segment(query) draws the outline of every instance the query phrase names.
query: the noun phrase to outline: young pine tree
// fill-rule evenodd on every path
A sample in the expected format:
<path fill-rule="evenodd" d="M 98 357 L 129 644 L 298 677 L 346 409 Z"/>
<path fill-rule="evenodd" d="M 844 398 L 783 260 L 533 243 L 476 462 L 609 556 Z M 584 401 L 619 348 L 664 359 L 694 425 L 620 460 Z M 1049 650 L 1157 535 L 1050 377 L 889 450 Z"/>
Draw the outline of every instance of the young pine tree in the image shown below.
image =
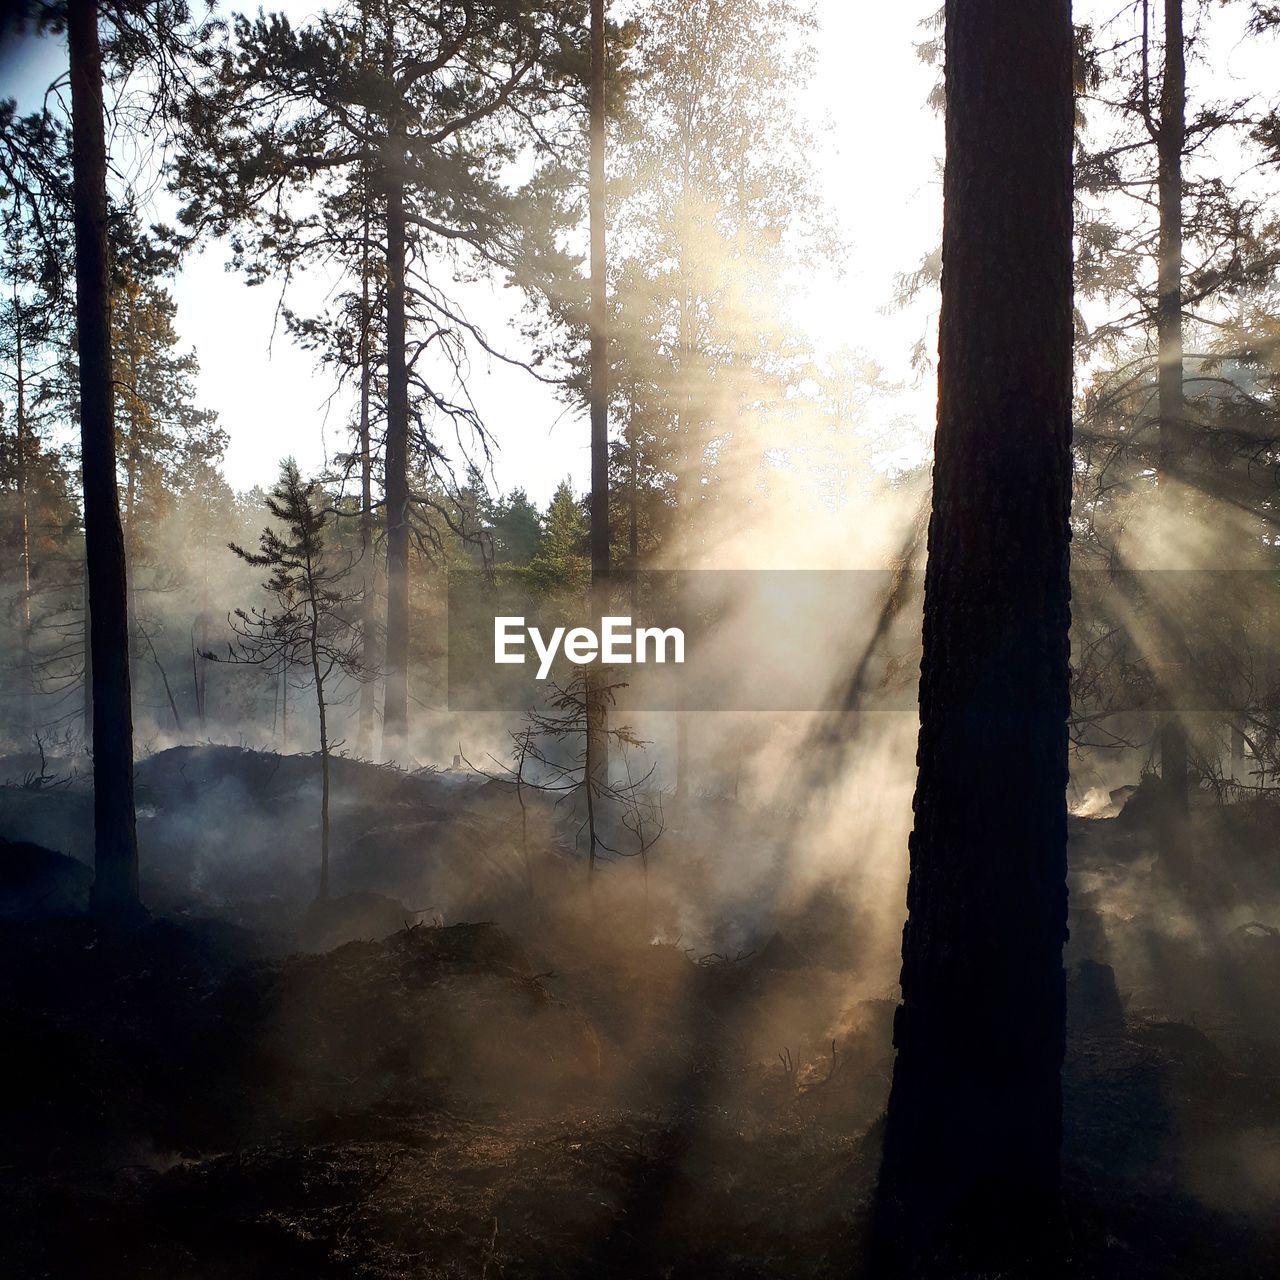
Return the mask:
<path fill-rule="evenodd" d="M 520 567 L 527 566 L 536 553 L 543 534 L 543 523 L 541 515 L 523 488 L 518 487 L 496 504 L 492 519 L 492 533 L 495 560 L 499 563 Z"/>
<path fill-rule="evenodd" d="M 347 0 L 296 28 L 281 14 L 234 17 L 226 43 L 209 57 L 206 78 L 189 102 L 186 139 L 177 160 L 175 183 L 188 202 L 180 217 L 191 229 L 231 235 L 236 259 L 253 277 L 284 276 L 318 260 L 330 267 L 345 257 L 354 276 L 369 275 L 372 247 L 381 260 L 381 311 L 376 333 L 362 287 L 362 363 L 379 362 L 385 378 L 382 508 L 385 527 L 384 750 L 392 756 L 403 750 L 409 730 L 410 549 L 420 532 L 422 504 L 410 480 L 416 465 L 431 454 L 430 431 L 434 421 L 474 431 L 480 422 L 452 376 L 432 369 L 437 352 L 445 370 L 459 370 L 483 336 L 450 292 L 446 261 L 470 270 L 494 270 L 522 283 L 564 276 L 571 268 L 555 239 L 566 220 L 557 193 L 541 199 L 543 162 L 576 143 L 582 66 L 582 6 L 575 0 L 447 0 L 435 5 Z M 510 181 L 515 173 L 528 174 L 528 184 Z"/>
<path fill-rule="evenodd" d="M 230 549 L 247 563 L 271 572 L 264 586 L 275 602 L 263 610 L 237 611 L 233 625 L 239 640 L 229 659 L 264 665 L 269 669 L 309 668 L 318 714 L 322 787 L 321 810 L 321 866 L 317 899 L 329 897 L 330 804 L 330 760 L 332 748 L 327 712 L 334 683 L 343 677 L 364 678 L 362 637 L 356 621 L 360 590 L 346 591 L 342 585 L 352 565 L 336 565 L 325 544 L 328 513 L 317 499 L 315 483 L 304 482 L 292 457 L 282 463 L 280 476 L 266 500 L 267 509 L 283 528 L 263 528 L 256 554 L 231 542 Z"/>
<path fill-rule="evenodd" d="M 581 503 L 574 495 L 569 480 L 564 480 L 556 489 L 544 518 L 542 539 L 530 563 L 532 574 L 546 592 L 570 592 L 584 588 L 589 580 L 589 561 L 586 554 L 587 527 Z"/>

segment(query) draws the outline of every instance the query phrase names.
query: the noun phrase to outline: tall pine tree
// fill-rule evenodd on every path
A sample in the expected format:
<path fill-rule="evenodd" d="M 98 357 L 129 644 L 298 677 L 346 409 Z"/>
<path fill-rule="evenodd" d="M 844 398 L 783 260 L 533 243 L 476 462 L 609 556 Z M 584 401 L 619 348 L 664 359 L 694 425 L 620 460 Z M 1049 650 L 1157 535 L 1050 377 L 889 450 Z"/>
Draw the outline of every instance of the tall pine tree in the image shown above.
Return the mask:
<path fill-rule="evenodd" d="M 1066 825 L 1069 593 L 1068 573 L 1072 366 L 1072 33 L 1068 0 L 949 0 L 946 9 L 946 143 L 939 405 L 926 579 L 918 763 L 895 1065 L 885 1136 L 878 1223 L 886 1271 L 931 1277 L 993 1274 L 1011 1266 L 1021 1275 L 1052 1222 L 1058 1193 L 1061 1105 L 1060 1070 L 1065 1040 Z"/>

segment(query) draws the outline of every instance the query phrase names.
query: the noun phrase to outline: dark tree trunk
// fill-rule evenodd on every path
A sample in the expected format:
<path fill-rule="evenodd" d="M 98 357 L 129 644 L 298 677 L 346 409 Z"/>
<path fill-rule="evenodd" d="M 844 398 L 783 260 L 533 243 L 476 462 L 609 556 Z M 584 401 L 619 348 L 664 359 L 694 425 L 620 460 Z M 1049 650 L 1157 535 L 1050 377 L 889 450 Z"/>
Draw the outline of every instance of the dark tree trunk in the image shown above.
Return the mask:
<path fill-rule="evenodd" d="M 280 705 L 280 728 L 281 754 L 287 754 L 289 742 L 288 727 L 288 706 L 289 690 L 287 665 L 282 663 L 279 675 Z"/>
<path fill-rule="evenodd" d="M 591 0 L 591 79 L 589 101 L 589 212 L 590 234 L 590 407 L 591 457 L 590 543 L 593 584 L 607 580 L 610 567 L 608 451 L 608 344 L 606 299 L 605 161 L 605 57 L 604 0 Z"/>
<path fill-rule="evenodd" d="M 1162 487 L 1168 517 L 1178 500 L 1177 480 L 1186 441 L 1182 323 L 1182 160 L 1185 143 L 1186 87 L 1182 0 L 1164 0 L 1164 69 L 1157 136 L 1159 227 L 1157 321 L 1160 478 L 1172 478 L 1175 484 Z M 1185 729 L 1175 711 L 1160 729 L 1161 782 L 1170 821 L 1168 837 L 1176 840 L 1178 820 L 1188 813 L 1187 747 Z M 1175 672 L 1183 670 L 1181 637 L 1173 636 Z M 1166 692 L 1176 699 L 1179 681 L 1175 678 Z"/>
<path fill-rule="evenodd" d="M 124 546 L 116 483 L 107 234 L 106 159 L 103 113 L 101 56 L 96 0 L 70 0 L 67 13 L 73 124 L 73 185 L 84 516 L 90 621 L 86 655 L 92 671 L 95 838 L 94 908 L 106 914 L 128 913 L 138 907 L 138 873 L 134 799 L 129 669 L 128 602 Z"/>
<path fill-rule="evenodd" d="M 30 510 L 27 474 L 28 440 L 24 354 L 23 310 L 15 283 L 13 302 L 15 341 L 16 405 L 16 479 L 18 495 L 17 529 L 20 560 L 19 626 L 20 630 L 20 732 L 25 740 L 34 732 L 33 702 L 34 686 L 34 667 L 32 645 Z"/>
<path fill-rule="evenodd" d="M 407 477 L 409 426 L 408 376 L 406 362 L 405 222 L 403 188 L 397 177 L 390 183 L 387 198 L 387 310 L 386 317 L 388 414 L 385 465 L 387 592 L 383 726 L 384 754 L 394 759 L 407 749 L 408 717 L 407 673 L 409 636 L 409 590 L 408 567 L 409 533 L 409 493 Z"/>
<path fill-rule="evenodd" d="M 405 147 L 394 101 L 388 114 L 382 177 L 385 192 L 386 256 L 386 302 L 387 420 L 385 448 L 384 493 L 386 508 L 386 558 L 387 592 L 384 661 L 383 754 L 390 759 L 403 756 L 408 746 L 409 579 L 408 572 L 410 501 L 408 479 L 410 408 L 407 358 L 406 221 L 404 177 Z M 392 13 L 388 5 L 382 50 L 384 77 L 388 85 L 394 84 L 396 35 Z"/>
<path fill-rule="evenodd" d="M 372 209 L 369 166 L 363 165 L 361 175 L 362 217 L 360 338 L 359 343 L 360 380 L 359 431 L 361 498 L 360 534 L 362 573 L 361 630 L 361 661 L 364 677 L 360 691 L 356 751 L 358 756 L 368 759 L 373 757 L 373 733 L 375 714 L 375 685 L 372 674 L 376 667 L 376 574 L 374 560 L 374 520 L 372 496 L 371 395 L 372 374 L 370 340 L 371 321 L 370 292 Z M 362 0 L 360 58 L 362 71 L 367 68 L 370 20 L 368 5 Z"/>
<path fill-rule="evenodd" d="M 370 411 L 371 391 L 369 289 L 369 251 L 370 221 L 366 199 L 361 267 L 361 300 L 359 437 L 361 496 L 360 534 L 362 574 L 361 635 L 361 664 L 364 670 L 364 679 L 361 686 L 358 719 L 357 756 L 371 759 L 375 708 L 375 689 L 371 674 L 376 665 L 375 649 L 376 617 L 376 578 L 374 562 L 374 523 L 372 499 L 372 457 Z"/>
<path fill-rule="evenodd" d="M 137 453 L 138 425 L 136 420 L 137 400 L 131 397 L 129 438 L 126 453 L 126 473 L 125 498 L 122 520 L 127 588 L 127 603 L 126 618 L 130 640 L 129 675 L 131 700 L 140 688 L 138 660 L 139 656 L 138 640 L 141 633 L 138 623 L 136 586 L 135 531 L 135 515 L 137 476 Z M 131 372 L 131 385 L 136 386 L 136 373 Z"/>
<path fill-rule="evenodd" d="M 209 651 L 209 549 L 207 536 L 203 543 L 203 565 L 200 608 L 198 623 L 197 671 L 195 689 L 195 695 L 197 715 L 202 734 L 206 728 L 207 714 L 207 684 L 208 660 L 205 656 Z"/>
<path fill-rule="evenodd" d="M 1182 159 L 1185 142 L 1186 78 L 1181 0 L 1164 0 L 1165 38 L 1164 70 L 1157 135 L 1159 226 L 1157 322 L 1158 356 L 1158 389 L 1162 461 L 1167 469 L 1174 467 L 1183 442 L 1179 438 L 1183 427 L 1184 407 L 1181 282 L 1183 229 L 1182 204 Z"/>
<path fill-rule="evenodd" d="M 82 733 L 85 751 L 91 753 L 93 733 L 93 680 L 88 576 L 86 564 L 86 575 L 83 583 L 82 598 L 82 610 L 83 653 L 84 657 L 82 689 Z"/>
<path fill-rule="evenodd" d="M 609 611 L 610 544 L 608 458 L 608 344 L 606 298 L 605 195 L 605 57 L 604 0 L 590 0 L 591 76 L 589 99 L 589 202 L 591 290 L 590 295 L 590 429 L 591 455 L 590 540 L 593 611 L 598 618 Z M 587 734 L 592 784 L 608 780 L 608 710 L 605 695 L 588 687 Z M 602 683 L 606 680 L 602 667 L 594 673 L 594 681 Z M 593 844 L 591 866 L 595 862 Z"/>
<path fill-rule="evenodd" d="M 309 604 L 311 619 L 309 643 L 317 705 L 319 733 L 322 789 L 321 804 L 321 863 L 317 899 L 323 902 L 329 898 L 331 768 L 323 666 L 320 653 L 319 636 L 319 613 L 314 591 L 314 570 L 308 562 L 308 589 L 311 593 Z"/>
<path fill-rule="evenodd" d="M 894 1074 L 887 1120 L 877 1224 L 883 1275 L 1029 1274 L 1025 1259 L 1051 1240 L 1057 1215 L 1065 1022 L 1066 844 L 1072 320 L 1072 35 L 1069 0 L 948 0 L 946 7 L 946 152 L 939 404 L 926 584 L 917 781 Z"/>

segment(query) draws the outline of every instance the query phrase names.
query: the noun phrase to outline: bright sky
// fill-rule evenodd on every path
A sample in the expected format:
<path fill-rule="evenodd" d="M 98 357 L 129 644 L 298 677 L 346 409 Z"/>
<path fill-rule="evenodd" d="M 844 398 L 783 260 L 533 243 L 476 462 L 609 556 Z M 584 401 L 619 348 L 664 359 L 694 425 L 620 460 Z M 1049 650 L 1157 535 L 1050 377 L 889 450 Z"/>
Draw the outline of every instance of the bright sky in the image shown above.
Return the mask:
<path fill-rule="evenodd" d="M 826 194 L 851 248 L 844 276 L 812 279 L 796 323 L 811 330 L 816 350 L 850 346 L 865 348 L 895 377 L 911 378 L 906 357 L 927 323 L 927 310 L 886 314 L 896 272 L 911 270 L 936 241 L 940 219 L 940 187 L 935 160 L 941 149 L 941 122 L 923 105 L 935 74 L 915 57 L 921 21 L 937 8 L 937 0 L 912 0 L 891 6 L 855 0 L 820 0 L 819 61 L 815 81 L 797 93 L 801 108 L 831 122 L 822 153 L 814 158 L 824 179 Z M 225 250 L 214 244 L 185 263 L 175 288 L 180 335 L 196 348 L 201 364 L 201 403 L 217 411 L 231 441 L 225 463 L 226 476 L 237 490 L 272 480 L 280 457 L 292 452 L 305 469 L 317 468 L 343 444 L 346 405 L 331 400 L 332 386 L 276 324 L 278 289 L 246 286 L 240 276 L 224 270 Z M 589 471 L 586 417 L 568 412 L 553 394 L 521 371 L 477 359 L 471 388 L 499 446 L 494 473 L 503 490 L 519 484 L 543 502 L 566 473 L 583 489 Z M 65 52 L 50 41 L 37 51 L 28 43 L 7 68 L 8 89 L 27 106 L 65 64 Z M 517 305 L 510 292 L 473 289 L 469 306 L 499 346 Z M 920 456 L 932 411 L 932 391 L 926 384 L 905 403 L 922 425 L 908 432 L 908 452 Z M 293 286 L 288 302 L 302 313 L 323 300 L 324 280 Z M 315 4 L 286 0 L 279 6 L 301 21 Z"/>
<path fill-rule="evenodd" d="M 817 0 L 819 60 L 812 84 L 797 87 L 797 106 L 828 126 L 813 161 L 850 250 L 843 274 L 815 272 L 805 283 L 795 321 L 819 352 L 846 346 L 864 349 L 907 389 L 882 411 L 892 419 L 904 463 L 926 459 L 934 409 L 933 374 L 916 375 L 909 366 L 912 347 L 928 334 L 936 299 L 929 295 L 907 311 L 891 308 L 895 276 L 914 269 L 940 238 L 942 120 L 925 105 L 938 71 L 919 62 L 914 46 L 931 34 L 921 26 L 939 8 L 939 1 Z M 252 288 L 224 268 L 225 248 L 215 244 L 185 263 L 176 285 L 180 334 L 197 349 L 201 364 L 200 400 L 217 411 L 231 441 L 226 460 L 227 477 L 238 490 L 272 480 L 280 457 L 292 452 L 306 469 L 317 468 L 343 444 L 348 405 L 331 400 L 332 385 L 276 326 L 277 289 Z M 526 373 L 476 356 L 471 389 L 498 445 L 494 475 L 504 490 L 520 484 L 542 502 L 567 473 L 581 490 L 588 476 L 587 423 Z M 1243 35 L 1243 14 L 1215 9 L 1206 64 L 1190 66 L 1192 99 L 1243 97 L 1254 86 L 1273 86 L 1275 44 Z M 45 86 L 65 68 L 65 49 L 51 39 L 0 51 L 0 95 L 13 92 L 23 106 L 34 106 Z M 475 286 L 468 293 L 468 309 L 497 347 L 521 354 L 513 326 L 518 300 L 505 289 Z M 1091 24 L 1104 41 L 1132 28 L 1128 0 L 1075 0 L 1075 21 Z M 326 281 L 314 278 L 292 287 L 289 303 L 303 314 L 321 305 Z M 317 0 L 275 0 L 298 21 L 306 20 Z M 1220 171 L 1234 178 L 1233 156 L 1223 156 Z"/>
<path fill-rule="evenodd" d="M 865 348 L 893 373 L 910 377 L 905 358 L 926 324 L 922 311 L 885 315 L 896 272 L 912 269 L 938 236 L 941 195 L 935 160 L 941 149 L 941 122 L 923 106 L 935 74 L 914 55 L 920 21 L 936 8 L 936 0 L 889 5 L 823 0 L 818 76 L 801 98 L 809 109 L 830 118 L 829 153 L 820 159 L 828 197 L 852 249 L 844 277 L 813 280 L 798 324 L 807 322 L 819 350 L 847 344 Z M 217 410 L 232 442 L 225 461 L 228 479 L 236 489 L 272 479 L 278 457 L 291 452 L 309 469 L 343 446 L 344 408 L 329 402 L 331 387 L 281 331 L 271 340 L 278 294 L 268 286 L 251 289 L 223 269 L 222 249 L 215 245 L 185 265 L 177 287 L 181 333 L 197 347 L 202 369 L 200 389 L 204 403 Z M 496 481 L 504 490 L 520 484 L 542 502 L 567 473 L 582 490 L 589 474 L 587 422 L 526 374 L 489 360 L 475 366 L 471 389 L 500 447 L 495 460 Z M 490 337 L 499 342 L 516 300 L 499 288 L 471 293 L 470 312 L 483 316 Z M 918 457 L 932 411 L 932 391 L 926 386 L 909 407 L 926 421 L 908 443 Z M 290 296 L 294 307 L 304 310 L 305 288 Z"/>
<path fill-rule="evenodd" d="M 818 76 L 796 95 L 801 107 L 831 125 L 815 161 L 851 251 L 844 276 L 810 281 L 797 322 L 812 330 L 815 349 L 863 347 L 893 375 L 909 378 L 908 353 L 927 325 L 927 311 L 886 314 L 896 272 L 911 270 L 936 239 L 942 204 L 935 159 L 941 149 L 941 122 L 923 106 L 935 74 L 914 56 L 922 20 L 937 7 L 937 0 L 885 5 L 862 0 L 819 0 Z M 292 452 L 308 471 L 342 447 L 347 406 L 332 399 L 332 387 L 276 324 L 277 288 L 250 288 L 224 267 L 225 247 L 215 244 L 186 262 L 175 286 L 179 333 L 199 353 L 201 402 L 217 412 L 231 439 L 224 470 L 235 489 L 272 480 L 280 457 Z M 582 489 L 589 471 L 587 422 L 523 372 L 492 362 L 476 362 L 471 389 L 499 446 L 494 471 L 503 490 L 522 484 L 536 500 L 545 500 L 566 474 Z M 29 107 L 66 64 L 58 41 L 27 42 L 0 61 L 1 89 Z M 517 301 L 503 289 L 475 288 L 467 304 L 500 349 L 519 342 L 511 327 Z M 903 434 L 906 454 L 923 457 L 933 390 L 922 386 L 904 402 L 917 423 Z M 288 303 L 303 314 L 324 301 L 324 279 L 293 286 Z M 301 21 L 315 5 L 304 0 L 284 0 L 279 6 Z"/>

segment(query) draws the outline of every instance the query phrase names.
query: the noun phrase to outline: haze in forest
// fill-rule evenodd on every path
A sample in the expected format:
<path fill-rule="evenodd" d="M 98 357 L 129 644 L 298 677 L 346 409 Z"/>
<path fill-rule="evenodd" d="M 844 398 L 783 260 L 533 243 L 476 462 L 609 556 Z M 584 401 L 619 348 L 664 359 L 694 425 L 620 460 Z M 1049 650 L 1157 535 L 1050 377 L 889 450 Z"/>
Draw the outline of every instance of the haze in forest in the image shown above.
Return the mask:
<path fill-rule="evenodd" d="M 82 1116 L 93 1153 L 137 1152 L 141 1191 L 103 1195 L 117 1221 L 161 1220 L 158 1258 L 191 1253 L 188 1206 L 211 1178 L 282 1251 L 346 1265 L 349 1233 L 395 1277 L 429 1254 L 450 1274 L 551 1274 L 539 1237 L 574 1240 L 595 1274 L 663 1274 L 671 1257 L 732 1261 L 760 1241 L 760 1274 L 823 1275 L 891 1239 L 919 1278 L 965 1217 L 984 1256 L 1042 1247 L 1065 1189 L 1083 1250 L 1166 1265 L 1191 1220 L 1214 1242 L 1240 1228 L 1242 1275 L 1274 1245 L 1279 887 L 1271 858 L 1280 755 L 1276 500 L 1280 460 L 1280 110 L 1275 6 L 1171 1 L 1067 7 L 978 0 L 948 5 L 959 50 L 944 85 L 944 16 L 934 3 L 878 6 L 784 0 L 332 2 L 254 11 L 72 3 L 40 9 L 0 122 L 0 787 L 7 1017 L 34 1031 L 21 1066 L 45 1103 L 18 1137 L 39 1153 Z M 690 655 L 650 700 L 643 673 L 563 662 L 549 681 L 500 684 L 488 648 L 497 613 L 575 625 L 609 613 L 689 627 Z M 342 1206 L 279 1212 L 274 1161 L 289 1187 L 352 1186 Z M 459 1215 L 447 1247 L 416 1234 L 435 1211 Z M 545 1231 L 526 1194 L 562 1179 Z M 69 1074 L 84 1040 L 107 1083 Z M 1028 46 L 1007 60 L 987 12 Z M 60 78 L 69 24 L 77 106 Z M 27 954 L 55 957 L 24 986 Z"/>

